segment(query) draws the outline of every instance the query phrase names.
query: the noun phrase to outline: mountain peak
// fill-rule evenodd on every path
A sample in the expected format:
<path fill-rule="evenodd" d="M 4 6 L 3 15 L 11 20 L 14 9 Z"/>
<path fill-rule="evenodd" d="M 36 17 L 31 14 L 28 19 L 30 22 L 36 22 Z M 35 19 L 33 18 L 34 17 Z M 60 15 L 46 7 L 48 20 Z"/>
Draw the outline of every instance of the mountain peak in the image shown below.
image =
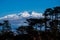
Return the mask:
<path fill-rule="evenodd" d="M 0 17 L 0 21 L 1 19 L 6 20 L 4 19 L 10 20 L 14 20 L 24 18 L 40 18 L 44 16 L 42 15 L 44 14 L 33 11 L 32 12 L 24 11 L 25 12 L 21 12 L 17 14 L 13 14 L 7 15 L 3 17 Z"/>

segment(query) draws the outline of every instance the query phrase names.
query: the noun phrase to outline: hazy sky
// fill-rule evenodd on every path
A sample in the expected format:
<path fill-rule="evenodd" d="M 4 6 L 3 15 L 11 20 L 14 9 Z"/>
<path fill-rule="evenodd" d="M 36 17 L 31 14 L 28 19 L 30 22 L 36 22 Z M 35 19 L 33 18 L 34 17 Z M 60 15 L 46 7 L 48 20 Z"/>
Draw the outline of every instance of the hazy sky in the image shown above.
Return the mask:
<path fill-rule="evenodd" d="M 60 0 L 0 0 L 0 17 L 4 16 L 5 15 L 17 13 L 25 11 L 34 11 L 43 13 L 44 12 L 46 8 L 51 8 L 56 6 L 60 6 Z"/>

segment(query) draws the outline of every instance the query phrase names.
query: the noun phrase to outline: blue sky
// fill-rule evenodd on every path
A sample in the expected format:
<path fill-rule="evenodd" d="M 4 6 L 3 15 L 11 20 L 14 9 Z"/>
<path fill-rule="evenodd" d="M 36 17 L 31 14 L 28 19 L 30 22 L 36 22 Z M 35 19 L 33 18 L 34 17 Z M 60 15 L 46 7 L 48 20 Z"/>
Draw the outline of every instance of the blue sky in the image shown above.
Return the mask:
<path fill-rule="evenodd" d="M 60 6 L 60 0 L 0 0 L 0 17 L 10 14 L 12 14 L 16 13 L 16 14 L 20 12 L 27 11 L 34 11 L 43 13 L 44 12 L 46 8 L 51 8 L 56 6 Z"/>

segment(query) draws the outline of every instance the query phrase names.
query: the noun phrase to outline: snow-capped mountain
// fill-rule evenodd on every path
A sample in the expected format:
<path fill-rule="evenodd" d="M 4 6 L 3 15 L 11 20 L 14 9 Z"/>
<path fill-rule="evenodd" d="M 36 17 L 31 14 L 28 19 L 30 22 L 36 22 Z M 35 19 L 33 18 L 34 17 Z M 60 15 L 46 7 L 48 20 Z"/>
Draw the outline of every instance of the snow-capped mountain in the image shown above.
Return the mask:
<path fill-rule="evenodd" d="M 13 14 L 7 15 L 3 17 L 0 17 L 0 21 L 3 20 L 9 20 L 11 22 L 12 20 L 12 23 L 16 24 L 17 23 L 18 25 L 18 23 L 21 24 L 24 22 L 26 22 L 26 19 L 29 18 L 43 18 L 44 16 L 43 17 L 42 13 L 33 12 L 30 14 L 29 12 L 25 11 L 26 12 L 22 12 L 17 14 Z M 17 22 L 15 23 L 13 22 Z"/>
<path fill-rule="evenodd" d="M 2 20 L 9 20 L 9 21 L 12 26 L 12 28 L 18 28 L 16 27 L 22 26 L 28 26 L 29 23 L 26 21 L 26 19 L 31 18 L 44 18 L 43 14 L 42 13 L 38 13 L 33 11 L 32 13 L 31 11 L 31 15 L 29 12 L 25 11 L 26 12 L 22 12 L 17 14 L 13 14 L 7 15 L 3 17 L 0 17 L 0 23 L 4 21 Z M 14 27 L 14 26 L 15 26 L 15 27 Z"/>

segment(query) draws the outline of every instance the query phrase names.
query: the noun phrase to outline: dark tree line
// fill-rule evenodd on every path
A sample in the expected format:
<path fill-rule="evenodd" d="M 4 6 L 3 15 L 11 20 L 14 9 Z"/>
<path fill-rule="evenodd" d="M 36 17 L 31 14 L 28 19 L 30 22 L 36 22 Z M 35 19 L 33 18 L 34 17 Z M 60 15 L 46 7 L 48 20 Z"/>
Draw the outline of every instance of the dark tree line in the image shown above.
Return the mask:
<path fill-rule="evenodd" d="M 4 23 L 0 23 L 0 26 L 2 26 L 2 30 L 0 30 L 0 40 L 60 40 L 60 7 L 53 7 L 55 8 L 50 8 L 46 9 L 44 13 L 43 14 L 44 18 L 38 18 L 40 19 L 34 18 L 30 18 L 25 21 L 28 21 L 29 22 L 29 26 L 21 26 L 17 28 L 16 29 L 16 33 L 15 33 L 12 31 L 10 30 L 12 29 L 10 23 L 9 25 L 9 21 L 8 20 L 4 20 Z M 45 30 L 43 31 L 42 32 L 42 27 L 45 27 Z M 40 30 L 36 29 L 39 27 Z M 36 25 L 38 26 L 35 26 Z M 34 27 L 35 27 L 35 28 L 34 29 Z"/>

